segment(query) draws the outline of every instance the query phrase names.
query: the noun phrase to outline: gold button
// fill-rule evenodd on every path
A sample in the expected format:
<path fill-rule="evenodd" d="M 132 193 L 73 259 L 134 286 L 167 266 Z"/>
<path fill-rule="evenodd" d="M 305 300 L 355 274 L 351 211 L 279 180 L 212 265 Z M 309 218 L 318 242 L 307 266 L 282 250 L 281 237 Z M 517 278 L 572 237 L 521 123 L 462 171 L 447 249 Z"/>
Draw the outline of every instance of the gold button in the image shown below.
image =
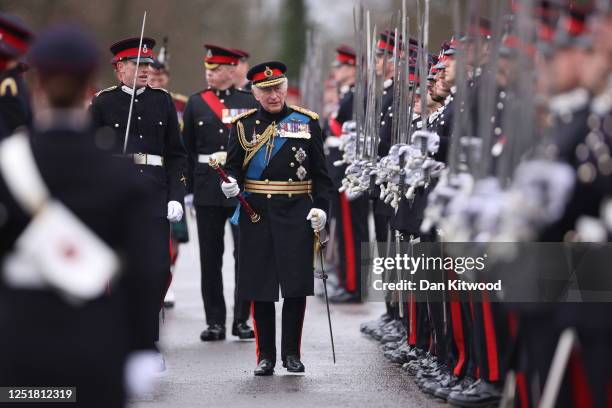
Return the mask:
<path fill-rule="evenodd" d="M 267 194 L 267 198 L 270 199 L 271 198 L 271 194 Z"/>
<path fill-rule="evenodd" d="M 119 126 L 118 122 L 117 124 L 116 122 L 114 126 L 116 127 L 114 128 L 116 128 L 120 127 Z"/>
<path fill-rule="evenodd" d="M 296 147 L 294 145 L 292 148 L 292 151 L 296 151 Z"/>
<path fill-rule="evenodd" d="M 294 162 L 290 162 L 290 167 L 294 167 L 295 166 Z"/>
<path fill-rule="evenodd" d="M 293 181 L 290 177 L 288 180 L 289 183 L 292 183 Z"/>
<path fill-rule="evenodd" d="M 292 197 L 292 193 L 288 193 L 288 197 L 291 198 Z"/>
<path fill-rule="evenodd" d="M 269 179 L 266 179 L 265 182 L 267 184 L 269 184 Z"/>
<path fill-rule="evenodd" d="M 260 120 L 256 120 L 255 123 L 256 124 L 260 124 Z"/>
<path fill-rule="evenodd" d="M 219 133 L 223 133 L 224 131 L 221 127 L 219 130 Z"/>
<path fill-rule="evenodd" d="M 203 121 L 199 121 L 198 124 L 200 126 L 204 125 L 203 124 Z"/>
<path fill-rule="evenodd" d="M 163 125 L 163 124 L 160 120 L 159 125 Z"/>
<path fill-rule="evenodd" d="M 220 99 L 220 102 L 223 103 L 224 103 L 224 99 Z"/>

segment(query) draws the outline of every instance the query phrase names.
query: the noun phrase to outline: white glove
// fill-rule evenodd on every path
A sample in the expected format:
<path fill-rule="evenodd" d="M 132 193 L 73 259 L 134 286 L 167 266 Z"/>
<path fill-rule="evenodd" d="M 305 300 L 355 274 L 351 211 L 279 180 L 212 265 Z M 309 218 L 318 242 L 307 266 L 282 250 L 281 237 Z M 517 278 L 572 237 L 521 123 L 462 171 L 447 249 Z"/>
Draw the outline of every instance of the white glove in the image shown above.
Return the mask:
<path fill-rule="evenodd" d="M 240 192 L 239 186 L 238 185 L 236 181 L 233 177 L 229 177 L 227 178 L 231 181 L 229 183 L 225 182 L 222 182 L 221 187 L 222 190 L 226 198 L 231 198 L 237 196 Z"/>
<path fill-rule="evenodd" d="M 168 202 L 168 207 L 167 218 L 170 222 L 175 223 L 179 222 L 182 218 L 183 214 L 183 210 L 181 204 L 177 201 L 172 201 Z"/>
<path fill-rule="evenodd" d="M 185 207 L 188 208 L 193 208 L 193 204 L 194 196 L 193 194 L 187 194 L 184 199 Z"/>
<path fill-rule="evenodd" d="M 128 394 L 134 397 L 140 397 L 152 394 L 154 390 L 158 376 L 159 366 L 159 353 L 152 351 L 136 351 L 129 354 L 126 361 L 124 370 L 125 374 L 125 384 Z"/>
<path fill-rule="evenodd" d="M 327 218 L 326 214 L 323 210 L 316 208 L 312 208 L 305 219 L 311 221 L 311 226 L 315 232 L 321 231 L 324 227 L 326 223 Z"/>

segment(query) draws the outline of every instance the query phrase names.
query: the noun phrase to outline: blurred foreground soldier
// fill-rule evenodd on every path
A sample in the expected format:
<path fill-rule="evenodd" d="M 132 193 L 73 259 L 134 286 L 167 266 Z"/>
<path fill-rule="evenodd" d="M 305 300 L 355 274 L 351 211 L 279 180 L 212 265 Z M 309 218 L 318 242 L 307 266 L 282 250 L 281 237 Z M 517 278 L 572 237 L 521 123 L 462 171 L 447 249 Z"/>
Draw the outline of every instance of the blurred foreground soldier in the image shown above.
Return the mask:
<path fill-rule="evenodd" d="M 234 88 L 233 83 L 240 55 L 233 50 L 211 45 L 205 45 L 208 50 L 205 58 L 206 76 L 209 88 L 191 95 L 185 110 L 183 136 L 189 157 L 188 196 L 187 202 L 192 202 L 196 209 L 200 251 L 201 273 L 201 289 L 208 328 L 200 334 L 201 341 L 214 341 L 226 339 L 226 307 L 223 292 L 222 265 L 224 249 L 224 235 L 226 223 L 233 213 L 236 205 L 235 200 L 226 200 L 219 188 L 219 177 L 209 166 L 210 157 L 214 157 L 220 165 L 224 164 L 227 153 L 232 118 L 257 105 L 250 93 Z M 250 306 L 248 302 L 238 300 L 235 294 L 232 333 L 242 339 L 254 338 L 254 332 L 247 324 Z M 238 230 L 236 226 L 232 225 L 235 258 L 239 247 Z M 234 269 L 238 271 L 238 261 Z"/>
<path fill-rule="evenodd" d="M 150 391 L 158 361 L 152 337 L 151 305 L 156 296 L 150 274 L 154 257 L 142 255 L 154 253 L 151 227 L 144 215 L 152 203 L 148 194 L 126 162 L 121 162 L 98 150 L 84 103 L 88 87 L 92 84 L 99 57 L 95 41 L 86 33 L 72 27 L 60 26 L 42 32 L 30 55 L 37 72 L 34 96 L 39 104 L 33 130 L 30 135 L 24 132 L 15 133 L 0 144 L 0 258 L 2 262 L 0 282 L 0 383 L 4 386 L 76 386 L 76 407 L 120 407 L 124 405 L 124 382 L 135 391 Z"/>
<path fill-rule="evenodd" d="M 19 63 L 18 58 L 25 54 L 32 37 L 31 32 L 14 16 L 4 13 L 0 13 L 0 139 L 7 136 L 20 126 L 31 126 L 31 110 L 26 87 L 21 75 L 23 71 Z"/>
<path fill-rule="evenodd" d="M 279 62 L 266 62 L 252 67 L 247 76 L 252 81 L 254 95 L 261 106 L 235 118 L 230 138 L 230 147 L 226 169 L 231 182 L 220 184 L 226 198 L 238 196 L 242 185 L 252 207 L 262 219 L 253 223 L 248 214 L 238 208 L 241 239 L 239 254 L 238 298 L 252 301 L 257 347 L 257 367 L 254 374 L 260 376 L 273 374 L 276 361 L 275 330 L 275 307 L 274 302 L 278 301 L 279 285 L 283 298 L 281 352 L 282 365 L 292 372 L 303 372 L 305 368 L 301 361 L 300 349 L 302 329 L 307 296 L 313 295 L 313 260 L 314 231 L 320 231 L 325 227 L 328 211 L 331 182 L 326 170 L 322 136 L 317 114 L 302 108 L 285 104 L 287 89 L 286 66 Z"/>
<path fill-rule="evenodd" d="M 159 312 L 170 277 L 169 236 L 169 222 L 179 222 L 183 215 L 182 201 L 185 195 L 184 174 L 186 157 L 185 150 L 181 141 L 176 110 L 170 94 L 164 90 L 147 86 L 155 41 L 145 37 L 140 52 L 140 63 L 137 70 L 136 61 L 139 54 L 139 38 L 133 38 L 120 41 L 111 46 L 110 50 L 114 55 L 112 61 L 121 83 L 99 92 L 93 101 L 90 109 L 94 125 L 98 130 L 98 145 L 103 149 L 115 155 L 123 156 L 136 164 L 136 171 L 142 184 L 154 192 L 151 210 L 147 213 L 148 221 L 156 231 L 150 237 L 156 250 L 146 255 L 153 258 L 154 266 L 149 272 L 149 279 L 153 282 L 157 296 L 151 307 L 151 318 L 155 323 L 155 328 L 151 333 L 151 339 L 157 341 L 159 337 Z M 126 130 L 135 77 L 136 86 L 131 121 L 126 143 Z"/>

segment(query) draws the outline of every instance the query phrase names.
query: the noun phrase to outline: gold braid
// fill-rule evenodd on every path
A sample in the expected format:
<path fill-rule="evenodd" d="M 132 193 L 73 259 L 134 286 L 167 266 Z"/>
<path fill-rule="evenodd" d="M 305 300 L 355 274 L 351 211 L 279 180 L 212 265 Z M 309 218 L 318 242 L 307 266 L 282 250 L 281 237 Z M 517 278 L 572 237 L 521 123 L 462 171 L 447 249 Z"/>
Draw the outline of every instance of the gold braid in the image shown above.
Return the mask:
<path fill-rule="evenodd" d="M 245 169 L 250 161 L 260 148 L 268 142 L 271 137 L 275 134 L 276 130 L 276 125 L 274 122 L 267 127 L 264 132 L 253 140 L 249 142 L 246 138 L 244 127 L 241 121 L 237 121 L 238 132 L 238 136 L 239 142 L 246 154 L 243 163 L 243 169 Z"/>

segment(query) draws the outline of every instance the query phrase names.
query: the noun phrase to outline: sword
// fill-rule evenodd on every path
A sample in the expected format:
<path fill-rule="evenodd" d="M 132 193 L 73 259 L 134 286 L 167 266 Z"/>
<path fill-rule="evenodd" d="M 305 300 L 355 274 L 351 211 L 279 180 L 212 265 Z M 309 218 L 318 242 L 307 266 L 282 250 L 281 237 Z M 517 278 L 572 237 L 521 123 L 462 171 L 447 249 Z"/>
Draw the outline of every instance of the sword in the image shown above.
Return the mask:
<path fill-rule="evenodd" d="M 133 81 L 132 92 L 129 110 L 127 123 L 125 135 L 124 139 L 123 154 L 124 156 L 126 153 L 127 147 L 130 127 L 134 101 L 135 96 L 136 92 L 136 85 L 138 74 L 138 68 L 139 68 L 143 39 L 147 13 L 145 10 L 143 17 L 138 51 L 136 63 L 136 68 Z"/>
<path fill-rule="evenodd" d="M 325 233 L 324 230 L 320 232 L 318 231 L 314 231 L 315 237 L 315 250 L 318 254 L 320 259 L 321 273 L 320 275 L 314 275 L 323 280 L 324 290 L 326 305 L 330 337 L 332 350 L 332 354 L 334 365 L 336 362 L 335 350 L 331 318 L 329 304 L 328 294 L 327 289 L 327 279 L 328 277 L 325 272 L 324 265 L 323 253 L 323 249 L 328 240 L 321 240 L 321 232 Z"/>
<path fill-rule="evenodd" d="M 249 216 L 252 222 L 256 223 L 260 221 L 260 217 L 254 210 L 246 200 L 243 195 L 239 193 L 236 197 Z M 209 160 L 209 166 L 213 168 L 224 182 L 229 183 L 230 181 L 228 177 L 215 158 L 211 157 Z"/>

